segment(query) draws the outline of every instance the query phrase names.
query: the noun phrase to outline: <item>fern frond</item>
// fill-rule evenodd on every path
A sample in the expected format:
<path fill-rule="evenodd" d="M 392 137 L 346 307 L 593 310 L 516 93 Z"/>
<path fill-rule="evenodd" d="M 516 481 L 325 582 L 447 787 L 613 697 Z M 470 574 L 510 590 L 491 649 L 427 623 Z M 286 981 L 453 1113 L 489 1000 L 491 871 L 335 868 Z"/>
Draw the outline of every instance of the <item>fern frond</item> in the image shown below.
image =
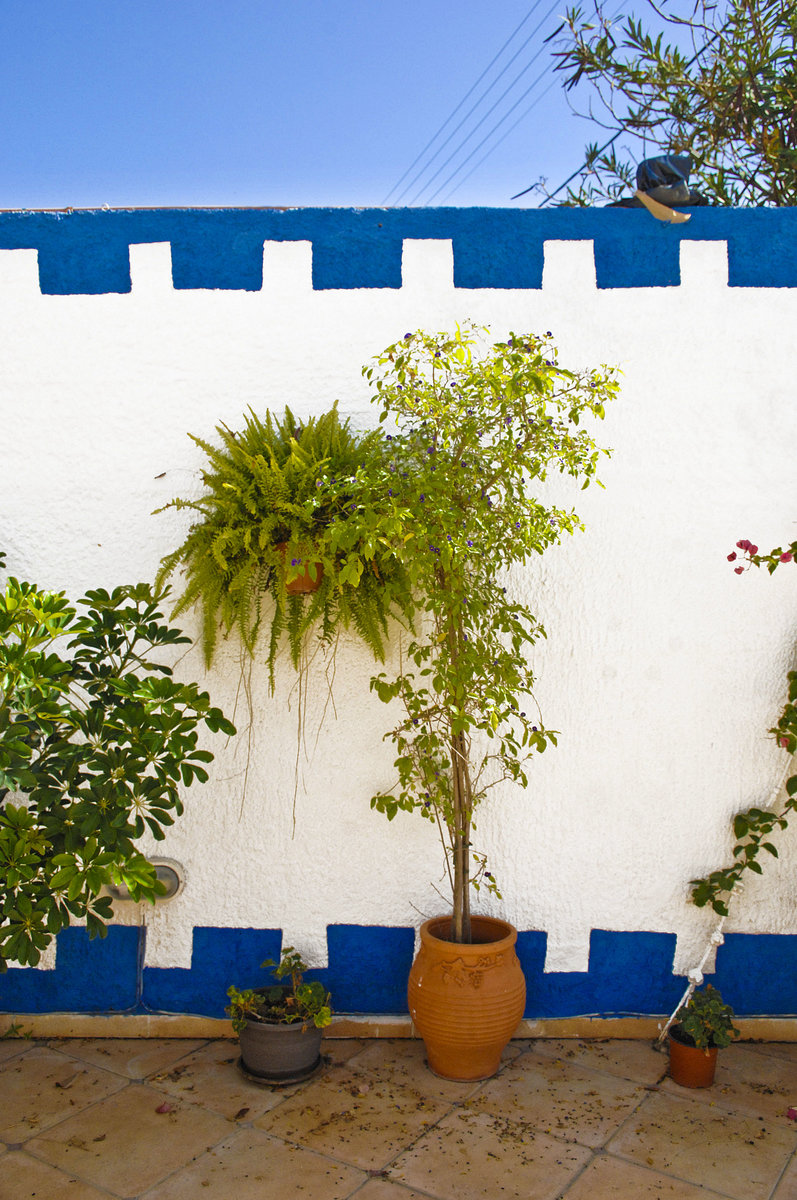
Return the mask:
<path fill-rule="evenodd" d="M 378 564 L 373 561 L 374 539 L 365 548 L 369 559 L 360 559 L 356 529 L 347 525 L 356 509 L 351 491 L 371 465 L 381 463 L 384 444 L 380 431 L 354 435 L 348 420 L 341 422 L 336 403 L 329 411 L 301 423 L 287 406 L 281 419 L 267 411 L 261 419 L 250 407 L 240 431 L 217 425 L 218 445 L 189 434 L 208 459 L 202 476 L 206 491 L 198 501 L 173 500 L 166 508 L 192 508 L 197 516 L 181 546 L 163 558 L 157 577 L 160 584 L 181 568 L 186 583 L 174 611 L 175 615 L 198 603 L 202 613 L 202 641 L 206 662 L 211 665 L 220 632 L 237 634 L 248 653 L 254 657 L 263 623 L 268 625 L 267 661 L 272 689 L 279 646 L 286 639 L 291 661 L 298 670 L 307 638 L 314 635 L 332 644 L 342 627 L 355 631 L 379 661 L 383 660 L 389 618 L 397 614 L 408 617 L 411 609 L 404 576 L 384 537 Z M 324 563 L 319 590 L 306 596 L 287 593 L 294 560 Z M 273 603 L 264 612 L 263 599 L 268 592 Z"/>

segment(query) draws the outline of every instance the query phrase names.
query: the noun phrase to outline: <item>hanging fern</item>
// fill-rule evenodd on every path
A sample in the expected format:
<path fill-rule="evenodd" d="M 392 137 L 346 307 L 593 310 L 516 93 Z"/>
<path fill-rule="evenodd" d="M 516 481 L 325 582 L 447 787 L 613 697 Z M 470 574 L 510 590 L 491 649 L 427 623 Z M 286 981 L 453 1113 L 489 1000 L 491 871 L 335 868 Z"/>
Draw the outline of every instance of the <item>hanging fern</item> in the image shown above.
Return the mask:
<path fill-rule="evenodd" d="M 353 630 L 382 662 L 389 616 L 411 619 L 412 601 L 403 570 L 380 531 L 379 505 L 369 500 L 369 467 L 381 459 L 385 445 L 380 431 L 357 436 L 339 417 L 336 404 L 327 412 L 300 425 L 288 407 L 281 421 L 267 411 L 262 421 L 251 409 L 240 432 L 218 425 L 219 447 L 191 435 L 210 461 L 202 476 L 207 493 L 195 501 L 174 498 L 165 508 L 193 509 L 198 515 L 182 545 L 162 560 L 158 581 L 181 569 L 187 583 L 173 616 L 198 603 L 202 609 L 203 648 L 207 665 L 212 662 L 219 634 L 237 633 L 252 656 L 265 622 L 269 622 L 267 659 L 272 690 L 276 655 L 285 639 L 293 665 L 298 669 L 305 640 L 312 630 L 329 643 L 342 628 Z M 309 567 L 312 578 L 322 573 L 318 590 L 303 596 L 291 594 L 287 587 Z"/>

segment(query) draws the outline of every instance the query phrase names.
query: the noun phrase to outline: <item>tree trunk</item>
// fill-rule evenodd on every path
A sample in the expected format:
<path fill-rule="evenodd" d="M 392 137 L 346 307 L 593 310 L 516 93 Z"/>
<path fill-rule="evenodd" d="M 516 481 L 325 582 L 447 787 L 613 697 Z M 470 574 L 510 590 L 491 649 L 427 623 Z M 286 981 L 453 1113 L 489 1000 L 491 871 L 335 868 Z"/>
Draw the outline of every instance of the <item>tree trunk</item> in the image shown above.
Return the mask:
<path fill-rule="evenodd" d="M 455 942 L 470 943 L 472 938 L 471 929 L 469 895 L 470 832 L 472 801 L 467 760 L 467 742 L 464 733 L 454 730 L 452 709 L 455 704 L 454 697 L 448 697 L 449 747 L 452 771 L 453 827 L 450 832 L 453 858 L 453 918 L 452 935 Z M 464 635 L 459 617 L 448 614 L 444 626 L 444 635 L 448 643 L 452 665 L 456 668 L 460 661 Z M 438 568 L 437 581 L 442 593 L 450 586 L 444 571 Z"/>
<path fill-rule="evenodd" d="M 454 903 L 453 941 L 471 943 L 469 857 L 470 833 L 470 808 L 464 757 L 465 751 L 465 738 L 460 732 L 451 736 L 451 756 L 453 780 L 453 793 L 455 821 L 453 835 L 454 879 L 453 899 Z"/>

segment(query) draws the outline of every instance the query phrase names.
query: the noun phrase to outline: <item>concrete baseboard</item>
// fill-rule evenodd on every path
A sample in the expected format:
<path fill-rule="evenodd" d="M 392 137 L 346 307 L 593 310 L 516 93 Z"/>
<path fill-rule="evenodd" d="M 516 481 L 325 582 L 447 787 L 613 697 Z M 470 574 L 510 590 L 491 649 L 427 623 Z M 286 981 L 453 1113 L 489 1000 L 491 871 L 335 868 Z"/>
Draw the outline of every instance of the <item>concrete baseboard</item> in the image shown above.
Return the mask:
<path fill-rule="evenodd" d="M 71 1013 L 19 1014 L 0 1014 L 0 1036 L 15 1026 L 21 1035 L 36 1038 L 231 1038 L 235 1036 L 229 1020 L 190 1015 L 157 1013 L 105 1015 Z M 579 1017 L 522 1020 L 513 1036 L 517 1038 L 631 1039 L 654 1040 L 667 1016 Z M 339 1015 L 325 1032 L 326 1038 L 409 1038 L 418 1036 L 408 1015 Z M 797 1017 L 752 1017 L 735 1019 L 744 1041 L 797 1042 Z"/>

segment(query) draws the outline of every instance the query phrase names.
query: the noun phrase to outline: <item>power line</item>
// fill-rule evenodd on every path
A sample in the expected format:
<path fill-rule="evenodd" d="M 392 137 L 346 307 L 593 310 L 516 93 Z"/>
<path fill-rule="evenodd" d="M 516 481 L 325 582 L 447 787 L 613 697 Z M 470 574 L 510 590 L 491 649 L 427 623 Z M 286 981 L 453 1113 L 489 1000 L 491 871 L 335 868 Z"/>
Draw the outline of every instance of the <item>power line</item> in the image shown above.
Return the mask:
<path fill-rule="evenodd" d="M 465 95 L 460 101 L 386 196 L 382 203 L 386 204 L 392 195 L 397 190 L 485 78 L 506 49 L 539 6 L 542 0 L 536 0 L 532 6 L 518 25 L 506 40 L 491 61 Z M 539 29 L 539 24 L 472 107 L 444 142 L 435 152 L 429 161 L 409 182 L 397 199 L 397 204 L 429 167 L 475 110 L 499 81 Z"/>
<path fill-rule="evenodd" d="M 441 203 L 445 204 L 506 139 L 528 115 L 545 96 L 551 91 L 555 84 L 555 79 L 540 93 L 509 128 L 479 160 L 445 197 Z"/>
<path fill-rule="evenodd" d="M 435 180 L 445 168 L 465 146 L 481 126 L 502 102 L 523 76 L 527 72 L 543 51 L 542 45 L 539 50 L 533 55 L 529 61 L 516 76 L 509 85 L 476 124 L 473 128 L 462 140 L 427 182 L 423 185 L 410 202 L 410 204 L 414 204 L 423 192 L 433 184 Z M 536 27 L 533 33 L 524 45 L 534 36 L 549 18 L 558 5 L 559 0 L 555 0 Z M 516 102 L 509 111 L 512 112 L 517 105 L 529 92 L 536 84 L 536 80 L 521 96 L 519 101 Z M 499 126 L 505 118 L 503 118 L 498 123 Z M 450 141 L 453 134 L 446 140 Z M 441 186 L 445 187 L 448 180 Z M 461 128 L 462 121 L 457 129 Z M 437 156 L 436 154 L 431 161 Z M 439 153 L 443 148 L 441 147 Z"/>
<path fill-rule="evenodd" d="M 521 95 L 518 99 L 500 119 L 470 153 L 454 170 L 429 199 L 425 202 L 430 205 L 442 190 L 452 181 L 459 172 L 492 136 L 495 132 L 506 120 L 548 73 L 547 68 L 537 76 L 532 83 Z"/>
<path fill-rule="evenodd" d="M 445 204 L 486 160 L 506 139 L 552 89 L 557 82 L 554 78 L 549 85 L 539 94 L 494 144 L 479 160 L 463 178 L 451 190 L 444 198 L 441 203 Z M 622 13 L 622 7 L 616 11 L 611 20 L 616 21 Z M 503 120 L 495 125 L 493 132 L 503 122 Z M 542 78 L 542 74 L 537 81 Z"/>

